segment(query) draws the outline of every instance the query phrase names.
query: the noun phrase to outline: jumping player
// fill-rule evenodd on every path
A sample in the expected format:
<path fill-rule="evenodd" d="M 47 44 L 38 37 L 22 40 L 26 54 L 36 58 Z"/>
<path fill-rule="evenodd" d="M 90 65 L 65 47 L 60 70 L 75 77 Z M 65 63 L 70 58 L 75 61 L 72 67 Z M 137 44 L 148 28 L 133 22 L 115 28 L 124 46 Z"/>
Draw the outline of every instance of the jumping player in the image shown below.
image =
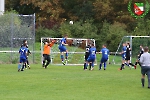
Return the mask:
<path fill-rule="evenodd" d="M 89 56 L 89 51 L 91 47 L 90 45 L 91 44 L 87 45 L 85 49 L 86 49 L 85 54 L 85 58 L 84 69 L 86 67 L 86 63 Z"/>
<path fill-rule="evenodd" d="M 109 51 L 106 47 L 106 45 L 101 46 L 103 47 L 100 52 L 101 54 L 102 52 L 102 56 L 99 67 L 99 70 L 101 70 L 103 62 L 104 64 L 104 70 L 106 70 L 106 63 L 109 57 Z"/>
<path fill-rule="evenodd" d="M 51 62 L 51 58 L 50 58 L 50 50 L 51 48 L 54 44 L 55 43 L 55 40 L 53 40 L 52 42 L 50 42 L 50 39 L 47 40 L 44 42 L 44 49 L 43 49 L 43 63 L 42 65 L 44 68 L 47 68 L 48 65 L 49 65 L 49 63 Z M 46 62 L 46 61 L 48 61 Z M 46 63 L 46 64 L 45 64 Z"/>
<path fill-rule="evenodd" d="M 140 61 L 139 63 L 141 55 L 144 53 L 144 50 L 142 45 L 140 45 L 140 53 L 138 54 L 138 58 L 135 63 L 135 67 L 138 63 L 141 67 Z"/>
<path fill-rule="evenodd" d="M 89 56 L 86 62 L 86 67 L 85 65 L 84 70 L 87 70 L 88 62 L 90 64 L 90 68 L 92 68 L 89 70 L 93 70 L 94 68 L 94 64 L 96 57 L 96 49 L 94 45 L 95 44 L 91 44 L 91 48 L 89 50 Z"/>
<path fill-rule="evenodd" d="M 24 64 L 25 64 L 27 59 L 27 55 L 28 49 L 26 48 L 26 44 L 22 44 L 24 45 L 19 49 L 20 56 L 20 60 L 18 66 L 18 73 L 20 71 L 24 71 Z M 21 69 L 21 65 L 22 63 L 22 67 Z"/>
<path fill-rule="evenodd" d="M 123 43 L 122 52 L 121 51 L 122 59 L 122 64 L 119 70 L 125 69 L 124 68 L 125 61 L 126 55 L 126 45 L 127 44 Z"/>
<path fill-rule="evenodd" d="M 62 63 L 64 66 L 67 62 L 68 58 L 68 51 L 66 47 L 68 44 L 67 45 L 66 41 L 68 37 L 69 36 L 65 35 L 64 38 L 63 37 L 60 41 L 59 48 L 61 55 L 60 57 L 62 61 Z M 64 52 L 65 54 L 65 63 L 64 60 Z"/>

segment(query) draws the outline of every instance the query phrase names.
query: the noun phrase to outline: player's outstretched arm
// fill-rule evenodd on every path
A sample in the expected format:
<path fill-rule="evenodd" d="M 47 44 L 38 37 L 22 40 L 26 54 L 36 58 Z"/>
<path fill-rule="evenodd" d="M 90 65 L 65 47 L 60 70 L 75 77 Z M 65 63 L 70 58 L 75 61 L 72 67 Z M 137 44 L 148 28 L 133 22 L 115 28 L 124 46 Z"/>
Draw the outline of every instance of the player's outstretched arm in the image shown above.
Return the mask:
<path fill-rule="evenodd" d="M 49 43 L 50 48 L 51 47 L 55 44 L 56 40 L 53 40 L 53 41 Z"/>
<path fill-rule="evenodd" d="M 103 52 L 96 52 L 96 54 L 101 54 Z"/>
<path fill-rule="evenodd" d="M 120 54 L 126 53 L 123 51 L 121 52 L 117 52 Z"/>

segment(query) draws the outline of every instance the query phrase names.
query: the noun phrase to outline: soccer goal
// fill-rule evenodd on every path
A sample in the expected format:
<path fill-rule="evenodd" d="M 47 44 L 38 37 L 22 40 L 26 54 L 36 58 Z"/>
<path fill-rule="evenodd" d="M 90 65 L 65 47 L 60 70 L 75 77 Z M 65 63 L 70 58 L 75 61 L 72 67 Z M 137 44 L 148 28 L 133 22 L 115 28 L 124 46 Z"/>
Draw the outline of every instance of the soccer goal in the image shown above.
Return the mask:
<path fill-rule="evenodd" d="M 95 40 L 93 39 L 87 39 L 71 38 L 67 38 L 67 42 L 68 46 L 66 46 L 69 52 L 67 53 L 69 54 L 68 57 L 68 61 L 66 65 L 83 65 L 84 63 L 85 48 L 89 43 L 93 43 L 95 46 Z M 44 44 L 43 42 L 48 39 L 50 39 L 52 42 L 52 40 L 56 40 L 56 42 L 52 48 L 51 49 L 51 54 L 50 52 L 51 58 L 51 64 L 58 65 L 62 65 L 60 57 L 60 52 L 58 48 L 59 44 L 59 43 L 62 38 L 54 38 L 46 37 L 42 37 L 41 40 L 41 63 L 43 59 L 42 53 L 43 55 L 43 48 Z M 97 64 L 97 61 L 94 63 Z"/>
<path fill-rule="evenodd" d="M 124 36 L 121 41 L 117 49 L 113 58 L 113 64 L 121 64 L 121 62 L 122 58 L 120 53 L 122 52 L 122 44 L 128 42 L 130 42 L 131 49 L 132 49 L 130 53 L 131 53 L 131 62 L 134 63 L 135 63 L 135 62 L 137 58 L 138 53 L 139 55 L 140 49 L 140 45 L 144 46 L 142 47 L 146 46 L 150 46 L 150 36 Z"/>

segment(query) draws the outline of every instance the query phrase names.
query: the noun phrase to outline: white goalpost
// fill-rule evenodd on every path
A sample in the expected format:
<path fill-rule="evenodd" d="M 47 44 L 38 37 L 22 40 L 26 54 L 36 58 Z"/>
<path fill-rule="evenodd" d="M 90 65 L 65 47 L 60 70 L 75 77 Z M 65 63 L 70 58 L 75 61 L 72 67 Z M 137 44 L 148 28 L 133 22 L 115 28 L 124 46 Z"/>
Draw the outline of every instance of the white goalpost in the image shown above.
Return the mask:
<path fill-rule="evenodd" d="M 121 62 L 122 58 L 120 53 L 122 50 L 122 44 L 128 42 L 130 42 L 131 52 L 130 51 L 131 57 L 131 63 L 133 61 L 134 63 L 136 59 L 138 54 L 139 54 L 140 50 L 140 45 L 147 46 L 149 46 L 150 42 L 150 36 L 124 36 L 119 44 L 117 49 L 114 55 L 113 60 L 113 64 L 121 64 Z"/>
<path fill-rule="evenodd" d="M 66 65 L 83 65 L 84 63 L 85 48 L 89 43 L 93 43 L 95 46 L 95 41 L 94 39 L 90 39 L 74 38 L 67 38 L 67 42 L 68 46 L 67 45 L 68 53 L 68 61 Z M 59 44 L 59 41 L 63 38 L 54 38 L 46 37 L 42 37 L 41 40 L 41 63 L 43 60 L 43 48 L 44 44 L 43 42 L 48 39 L 52 40 L 56 40 L 56 42 L 53 47 L 52 47 L 50 51 L 52 52 L 50 52 L 51 60 L 51 64 L 56 65 L 63 65 L 60 58 L 60 52 L 58 48 Z M 97 61 L 94 63 L 97 64 Z"/>

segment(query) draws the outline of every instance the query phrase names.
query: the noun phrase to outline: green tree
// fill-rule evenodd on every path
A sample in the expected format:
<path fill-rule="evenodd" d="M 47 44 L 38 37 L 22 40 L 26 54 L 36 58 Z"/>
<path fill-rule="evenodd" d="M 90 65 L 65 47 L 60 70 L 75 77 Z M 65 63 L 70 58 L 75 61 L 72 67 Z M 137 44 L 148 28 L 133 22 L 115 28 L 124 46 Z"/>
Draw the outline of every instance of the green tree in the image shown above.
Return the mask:
<path fill-rule="evenodd" d="M 93 38 L 95 39 L 97 36 L 96 32 L 97 34 L 97 29 L 95 25 L 93 25 L 93 21 L 92 20 L 88 20 L 83 22 L 83 20 L 79 20 L 81 21 L 74 22 L 74 24 L 69 24 L 69 22 L 63 23 L 60 28 L 60 32 L 62 35 L 67 34 L 71 37 L 78 38 L 90 38 L 88 39 Z"/>
<path fill-rule="evenodd" d="M 92 3 L 93 3 L 93 0 L 64 0 L 62 4 L 62 8 L 63 7 L 65 11 L 64 14 L 64 18 L 65 16 L 66 20 L 70 20 L 77 21 L 82 20 L 84 21 L 88 19 L 93 19 L 94 14 L 93 10 L 93 6 L 94 7 Z"/>
<path fill-rule="evenodd" d="M 150 20 L 149 19 L 145 19 L 141 18 L 142 19 L 137 19 L 137 20 L 136 24 L 135 22 L 136 26 L 134 30 L 131 34 L 134 35 L 140 35 L 144 36 L 145 35 L 150 35 L 149 28 L 150 30 L 149 25 L 150 27 Z"/>
<path fill-rule="evenodd" d="M 95 17 L 96 21 L 101 22 L 105 20 L 109 22 L 109 23 L 120 22 L 118 23 L 123 23 L 127 25 L 126 30 L 129 32 L 133 30 L 135 26 L 133 26 L 135 25 L 131 23 L 133 23 L 137 20 L 133 18 L 130 14 L 128 10 L 128 2 L 130 1 L 126 0 L 116 0 L 114 3 L 114 0 L 97 0 L 92 4 L 94 5 L 94 9 L 93 10 L 95 13 Z"/>
<path fill-rule="evenodd" d="M 101 34 L 99 36 L 103 38 L 99 38 L 100 43 L 104 44 L 108 44 L 107 45 L 111 52 L 112 51 L 116 51 L 116 49 L 122 38 L 124 36 L 128 34 L 126 30 L 125 31 L 126 25 L 118 22 L 114 22 L 113 24 L 110 24 L 105 21 L 104 20 L 103 26 L 101 30 Z"/>

